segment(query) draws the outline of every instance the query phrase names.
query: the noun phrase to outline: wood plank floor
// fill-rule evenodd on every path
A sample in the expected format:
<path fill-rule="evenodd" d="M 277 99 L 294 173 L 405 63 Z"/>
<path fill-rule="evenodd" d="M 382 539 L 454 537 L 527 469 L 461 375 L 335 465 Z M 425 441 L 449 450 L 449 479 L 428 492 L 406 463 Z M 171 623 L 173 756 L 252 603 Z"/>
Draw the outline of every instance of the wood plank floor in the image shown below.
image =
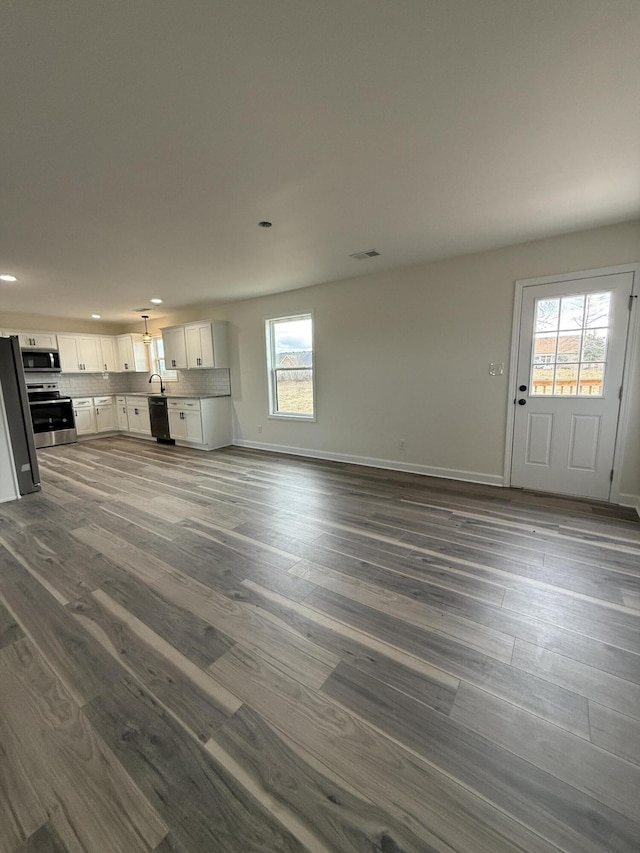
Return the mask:
<path fill-rule="evenodd" d="M 41 451 L 43 492 L 0 507 L 0 852 L 173 853 L 317 851 L 590 853 L 640 850 L 640 524 L 634 512 L 599 504 L 230 448 L 208 454 L 119 437 Z"/>

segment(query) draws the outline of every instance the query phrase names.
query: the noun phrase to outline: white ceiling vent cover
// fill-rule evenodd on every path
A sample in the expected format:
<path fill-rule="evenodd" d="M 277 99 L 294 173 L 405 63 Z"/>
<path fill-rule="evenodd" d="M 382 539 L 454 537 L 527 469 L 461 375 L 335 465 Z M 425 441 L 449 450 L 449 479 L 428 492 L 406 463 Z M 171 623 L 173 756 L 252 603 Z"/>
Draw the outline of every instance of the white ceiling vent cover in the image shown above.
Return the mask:
<path fill-rule="evenodd" d="M 378 251 L 374 249 L 370 250 L 351 254 L 349 256 L 355 259 L 359 260 L 363 260 L 369 258 L 375 257 L 381 255 Z"/>

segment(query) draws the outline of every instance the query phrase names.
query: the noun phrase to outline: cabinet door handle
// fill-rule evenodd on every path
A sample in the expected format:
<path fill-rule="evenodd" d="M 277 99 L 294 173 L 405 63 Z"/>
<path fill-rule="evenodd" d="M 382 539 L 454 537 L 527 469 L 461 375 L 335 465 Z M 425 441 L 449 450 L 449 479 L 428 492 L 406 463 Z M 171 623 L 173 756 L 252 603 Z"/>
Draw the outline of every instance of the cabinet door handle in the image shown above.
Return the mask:
<path fill-rule="evenodd" d="M 105 362 L 104 367 L 104 371 L 107 372 L 107 365 Z"/>
<path fill-rule="evenodd" d="M 124 369 L 127 370 L 128 370 L 128 363 L 125 363 L 124 365 Z"/>
<path fill-rule="evenodd" d="M 99 408 L 96 408 L 96 414 L 98 417 L 100 413 Z"/>

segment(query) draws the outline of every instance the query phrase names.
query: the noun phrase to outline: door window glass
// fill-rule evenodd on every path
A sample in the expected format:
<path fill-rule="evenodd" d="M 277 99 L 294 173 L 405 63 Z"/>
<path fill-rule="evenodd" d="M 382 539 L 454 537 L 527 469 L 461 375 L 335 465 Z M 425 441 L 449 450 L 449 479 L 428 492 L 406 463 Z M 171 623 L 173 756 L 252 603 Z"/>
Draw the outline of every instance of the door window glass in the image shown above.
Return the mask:
<path fill-rule="evenodd" d="M 532 396 L 604 396 L 604 380 L 611 305 L 611 291 L 536 300 L 534 335 L 530 384 Z"/>

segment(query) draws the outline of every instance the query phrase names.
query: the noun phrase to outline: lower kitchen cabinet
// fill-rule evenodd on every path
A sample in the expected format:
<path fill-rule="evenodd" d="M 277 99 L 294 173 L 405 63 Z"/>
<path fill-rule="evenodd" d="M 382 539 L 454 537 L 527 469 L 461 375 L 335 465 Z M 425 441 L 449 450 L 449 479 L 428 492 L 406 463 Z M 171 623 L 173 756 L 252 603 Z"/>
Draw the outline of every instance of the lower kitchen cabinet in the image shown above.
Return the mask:
<path fill-rule="evenodd" d="M 114 405 L 112 396 L 74 398 L 72 402 L 74 411 L 77 436 L 96 434 L 106 432 L 114 432 L 118 430 Z"/>
<path fill-rule="evenodd" d="M 72 400 L 77 436 L 97 433 L 97 428 L 95 410 L 92 397 L 85 398 L 76 398 Z"/>
<path fill-rule="evenodd" d="M 196 411 L 180 411 L 170 409 L 168 413 L 169 420 L 170 436 L 174 439 L 178 439 L 193 442 L 202 443 L 203 439 L 202 423 L 200 410 Z"/>
<path fill-rule="evenodd" d="M 115 410 L 112 396 L 104 397 L 93 397 L 95 411 L 97 432 L 112 432 L 118 429 Z"/>
<path fill-rule="evenodd" d="M 151 431 L 148 400 L 144 397 L 126 396 L 126 403 L 128 426 L 128 430 L 130 433 L 147 436 L 151 436 Z"/>
<path fill-rule="evenodd" d="M 229 397 L 219 397 L 217 398 L 171 398 L 167 400 L 170 435 L 178 444 L 183 443 L 206 450 L 231 445 L 231 410 Z"/>
<path fill-rule="evenodd" d="M 127 432 L 129 429 L 129 425 L 127 411 L 126 396 L 116 396 L 116 418 L 118 430 Z"/>
<path fill-rule="evenodd" d="M 205 398 L 186 397 L 181 398 L 168 398 L 167 403 L 170 435 L 177 443 L 203 450 L 210 450 L 232 444 L 231 419 L 231 397 Z M 109 396 L 74 398 L 73 403 L 77 432 L 79 436 L 107 434 L 118 431 L 141 437 L 151 438 L 151 428 L 148 399 L 144 396 L 126 395 Z"/>

